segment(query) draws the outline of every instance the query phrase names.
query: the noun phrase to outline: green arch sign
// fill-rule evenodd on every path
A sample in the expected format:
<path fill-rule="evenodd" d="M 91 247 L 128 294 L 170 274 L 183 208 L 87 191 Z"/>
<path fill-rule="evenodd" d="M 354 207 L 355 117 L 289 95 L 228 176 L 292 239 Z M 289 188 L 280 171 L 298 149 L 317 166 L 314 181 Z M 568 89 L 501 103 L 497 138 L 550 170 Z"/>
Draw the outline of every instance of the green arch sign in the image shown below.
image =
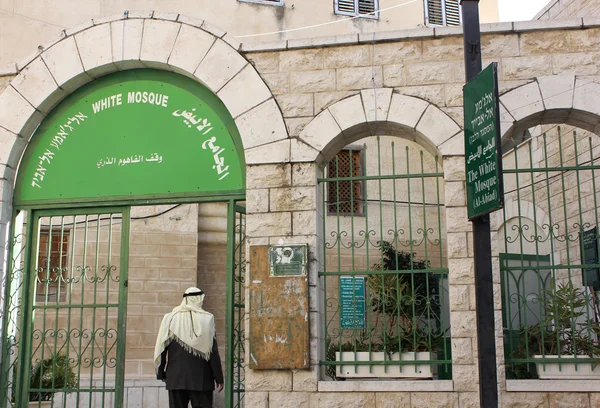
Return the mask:
<path fill-rule="evenodd" d="M 21 162 L 15 193 L 15 205 L 47 203 L 95 202 L 122 199 L 174 198 L 192 196 L 236 194 L 243 193 L 245 186 L 245 167 L 242 143 L 234 121 L 221 101 L 202 85 L 188 78 L 169 72 L 146 69 L 115 73 L 99 79 L 81 88 L 61 102 L 43 122 L 33 136 Z"/>

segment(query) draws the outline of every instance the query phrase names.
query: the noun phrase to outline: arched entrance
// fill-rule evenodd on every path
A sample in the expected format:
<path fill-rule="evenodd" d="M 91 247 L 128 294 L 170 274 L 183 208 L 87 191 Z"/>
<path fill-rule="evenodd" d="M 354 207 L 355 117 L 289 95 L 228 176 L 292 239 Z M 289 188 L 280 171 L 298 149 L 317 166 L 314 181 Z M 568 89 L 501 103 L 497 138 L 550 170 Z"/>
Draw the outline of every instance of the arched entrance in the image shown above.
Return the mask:
<path fill-rule="evenodd" d="M 240 365 L 242 348 L 234 346 L 242 334 L 239 330 L 242 307 L 241 279 L 244 209 L 237 204 L 245 200 L 245 166 L 243 146 L 235 123 L 224 104 L 207 88 L 190 79 L 173 73 L 145 69 L 127 71 L 108 75 L 86 85 L 67 97 L 49 114 L 36 131 L 20 162 L 14 197 L 14 219 L 11 225 L 15 238 L 9 263 L 3 332 L 10 339 L 3 344 L 3 390 L 9 391 L 3 400 L 14 406 L 23 406 L 31 399 L 51 399 L 59 406 L 78 405 L 84 399 L 94 406 L 122 406 L 125 371 L 126 328 L 131 208 L 139 205 L 226 201 L 227 205 L 227 331 L 228 405 L 233 406 L 235 390 L 240 400 L 242 375 L 239 368 L 234 376 L 234 364 Z"/>

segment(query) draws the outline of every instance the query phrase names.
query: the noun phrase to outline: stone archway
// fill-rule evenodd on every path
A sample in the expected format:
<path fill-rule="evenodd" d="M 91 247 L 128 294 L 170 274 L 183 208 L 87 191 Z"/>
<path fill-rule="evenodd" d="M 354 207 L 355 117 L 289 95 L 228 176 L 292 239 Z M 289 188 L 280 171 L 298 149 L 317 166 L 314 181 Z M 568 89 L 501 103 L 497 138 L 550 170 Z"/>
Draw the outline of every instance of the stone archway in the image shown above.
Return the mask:
<path fill-rule="evenodd" d="M 254 68 L 237 50 L 240 44 L 220 30 L 205 22 L 178 15 L 142 12 L 98 20 L 64 32 L 61 38 L 47 45 L 44 50 L 19 66 L 19 73 L 0 96 L 0 160 L 3 165 L 1 185 L 4 191 L 0 221 L 4 226 L 10 218 L 13 186 L 19 161 L 32 135 L 48 112 L 70 93 L 93 79 L 116 71 L 145 67 L 171 71 L 193 78 L 207 87 L 221 99 L 234 119 L 242 138 L 247 164 L 270 161 L 263 152 L 274 144 L 289 143 L 287 130 L 280 110 L 271 92 Z"/>
<path fill-rule="evenodd" d="M 600 133 L 600 84 L 590 79 L 578 77 L 571 75 L 552 75 L 554 76 L 538 77 L 533 81 L 506 92 L 500 98 L 501 122 L 501 130 L 502 138 L 510 138 L 530 127 L 541 124 L 564 123 L 578 127 L 596 133 Z"/>
<path fill-rule="evenodd" d="M 462 127 L 435 105 L 421 98 L 394 93 L 391 88 L 381 88 L 374 90 L 364 90 L 357 94 L 346 98 L 330 106 L 317 115 L 303 130 L 297 139 L 292 141 L 291 157 L 293 161 L 309 161 L 316 160 L 320 154 L 326 159 L 331 157 L 344 146 L 362 137 L 378 133 L 397 134 L 399 130 L 409 130 L 416 141 L 433 154 L 440 152 L 442 156 L 463 154 L 464 146 Z"/>

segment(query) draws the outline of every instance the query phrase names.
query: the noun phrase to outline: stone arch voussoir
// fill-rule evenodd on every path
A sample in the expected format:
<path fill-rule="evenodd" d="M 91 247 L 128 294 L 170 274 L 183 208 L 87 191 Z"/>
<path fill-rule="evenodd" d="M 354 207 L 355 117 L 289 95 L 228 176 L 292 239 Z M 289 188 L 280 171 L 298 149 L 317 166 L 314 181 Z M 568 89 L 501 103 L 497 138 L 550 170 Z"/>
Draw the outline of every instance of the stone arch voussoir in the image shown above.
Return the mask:
<path fill-rule="evenodd" d="M 422 99 L 393 92 L 391 88 L 368 89 L 339 101 L 320 112 L 302 131 L 298 139 L 292 141 L 292 161 L 310 161 L 319 159 L 327 160 L 343 147 L 363 137 L 378 133 L 395 134 L 407 130 L 411 131 L 417 141 L 432 153 L 444 156 L 464 154 L 464 139 L 462 129 L 454 120 L 438 107 Z"/>
<path fill-rule="evenodd" d="M 571 75 L 553 75 L 551 76 L 537 77 L 533 81 L 508 91 L 500 96 L 501 124 L 501 130 L 502 138 L 512 138 L 528 128 L 541 124 L 549 124 L 566 123 L 599 134 L 600 130 L 600 83 L 588 78 L 582 78 Z"/>
<path fill-rule="evenodd" d="M 225 105 L 238 126 L 248 164 L 280 159 L 265 156 L 265 149 L 272 150 L 273 144 L 284 145 L 289 160 L 289 138 L 282 114 L 269 89 L 254 68 L 238 51 L 240 44 L 225 32 L 203 21 L 175 14 L 152 12 L 139 12 L 91 21 L 75 29 L 63 31 L 60 38 L 45 46 L 43 51 L 19 65 L 19 73 L 0 96 L 0 159 L 4 195 L 3 210 L 11 206 L 15 170 L 29 140 L 37 127 L 48 113 L 71 92 L 98 77 L 114 72 L 135 68 L 152 68 L 170 71 L 185 75 L 202 83 L 218 96 Z M 3 211 L 0 223 L 8 221 L 7 211 Z"/>

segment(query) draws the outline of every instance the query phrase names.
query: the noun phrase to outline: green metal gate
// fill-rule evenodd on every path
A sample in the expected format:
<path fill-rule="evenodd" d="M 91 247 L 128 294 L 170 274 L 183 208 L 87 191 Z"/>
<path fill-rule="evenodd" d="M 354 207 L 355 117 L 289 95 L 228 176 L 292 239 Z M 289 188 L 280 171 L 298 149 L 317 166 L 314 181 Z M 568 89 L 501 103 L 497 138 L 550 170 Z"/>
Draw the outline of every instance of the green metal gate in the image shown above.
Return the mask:
<path fill-rule="evenodd" d="M 16 216 L 12 228 L 15 232 L 7 281 L 3 332 L 6 343 L 2 359 L 2 404 L 15 407 L 27 406 L 27 401 L 38 401 L 37 406 L 41 406 L 42 400 L 51 401 L 51 407 L 121 407 L 123 403 L 123 391 L 130 209 L 126 206 L 112 208 L 68 210 L 35 210 L 27 214 L 26 231 L 23 235 L 16 225 L 21 220 Z"/>
<path fill-rule="evenodd" d="M 245 207 L 236 204 L 236 200 L 230 200 L 228 207 L 227 252 L 227 324 L 227 344 L 225 389 L 226 393 L 226 408 L 240 408 L 244 406 L 245 350 L 244 344 L 245 340 L 244 320 L 245 312 L 245 275 L 246 211 Z"/>

